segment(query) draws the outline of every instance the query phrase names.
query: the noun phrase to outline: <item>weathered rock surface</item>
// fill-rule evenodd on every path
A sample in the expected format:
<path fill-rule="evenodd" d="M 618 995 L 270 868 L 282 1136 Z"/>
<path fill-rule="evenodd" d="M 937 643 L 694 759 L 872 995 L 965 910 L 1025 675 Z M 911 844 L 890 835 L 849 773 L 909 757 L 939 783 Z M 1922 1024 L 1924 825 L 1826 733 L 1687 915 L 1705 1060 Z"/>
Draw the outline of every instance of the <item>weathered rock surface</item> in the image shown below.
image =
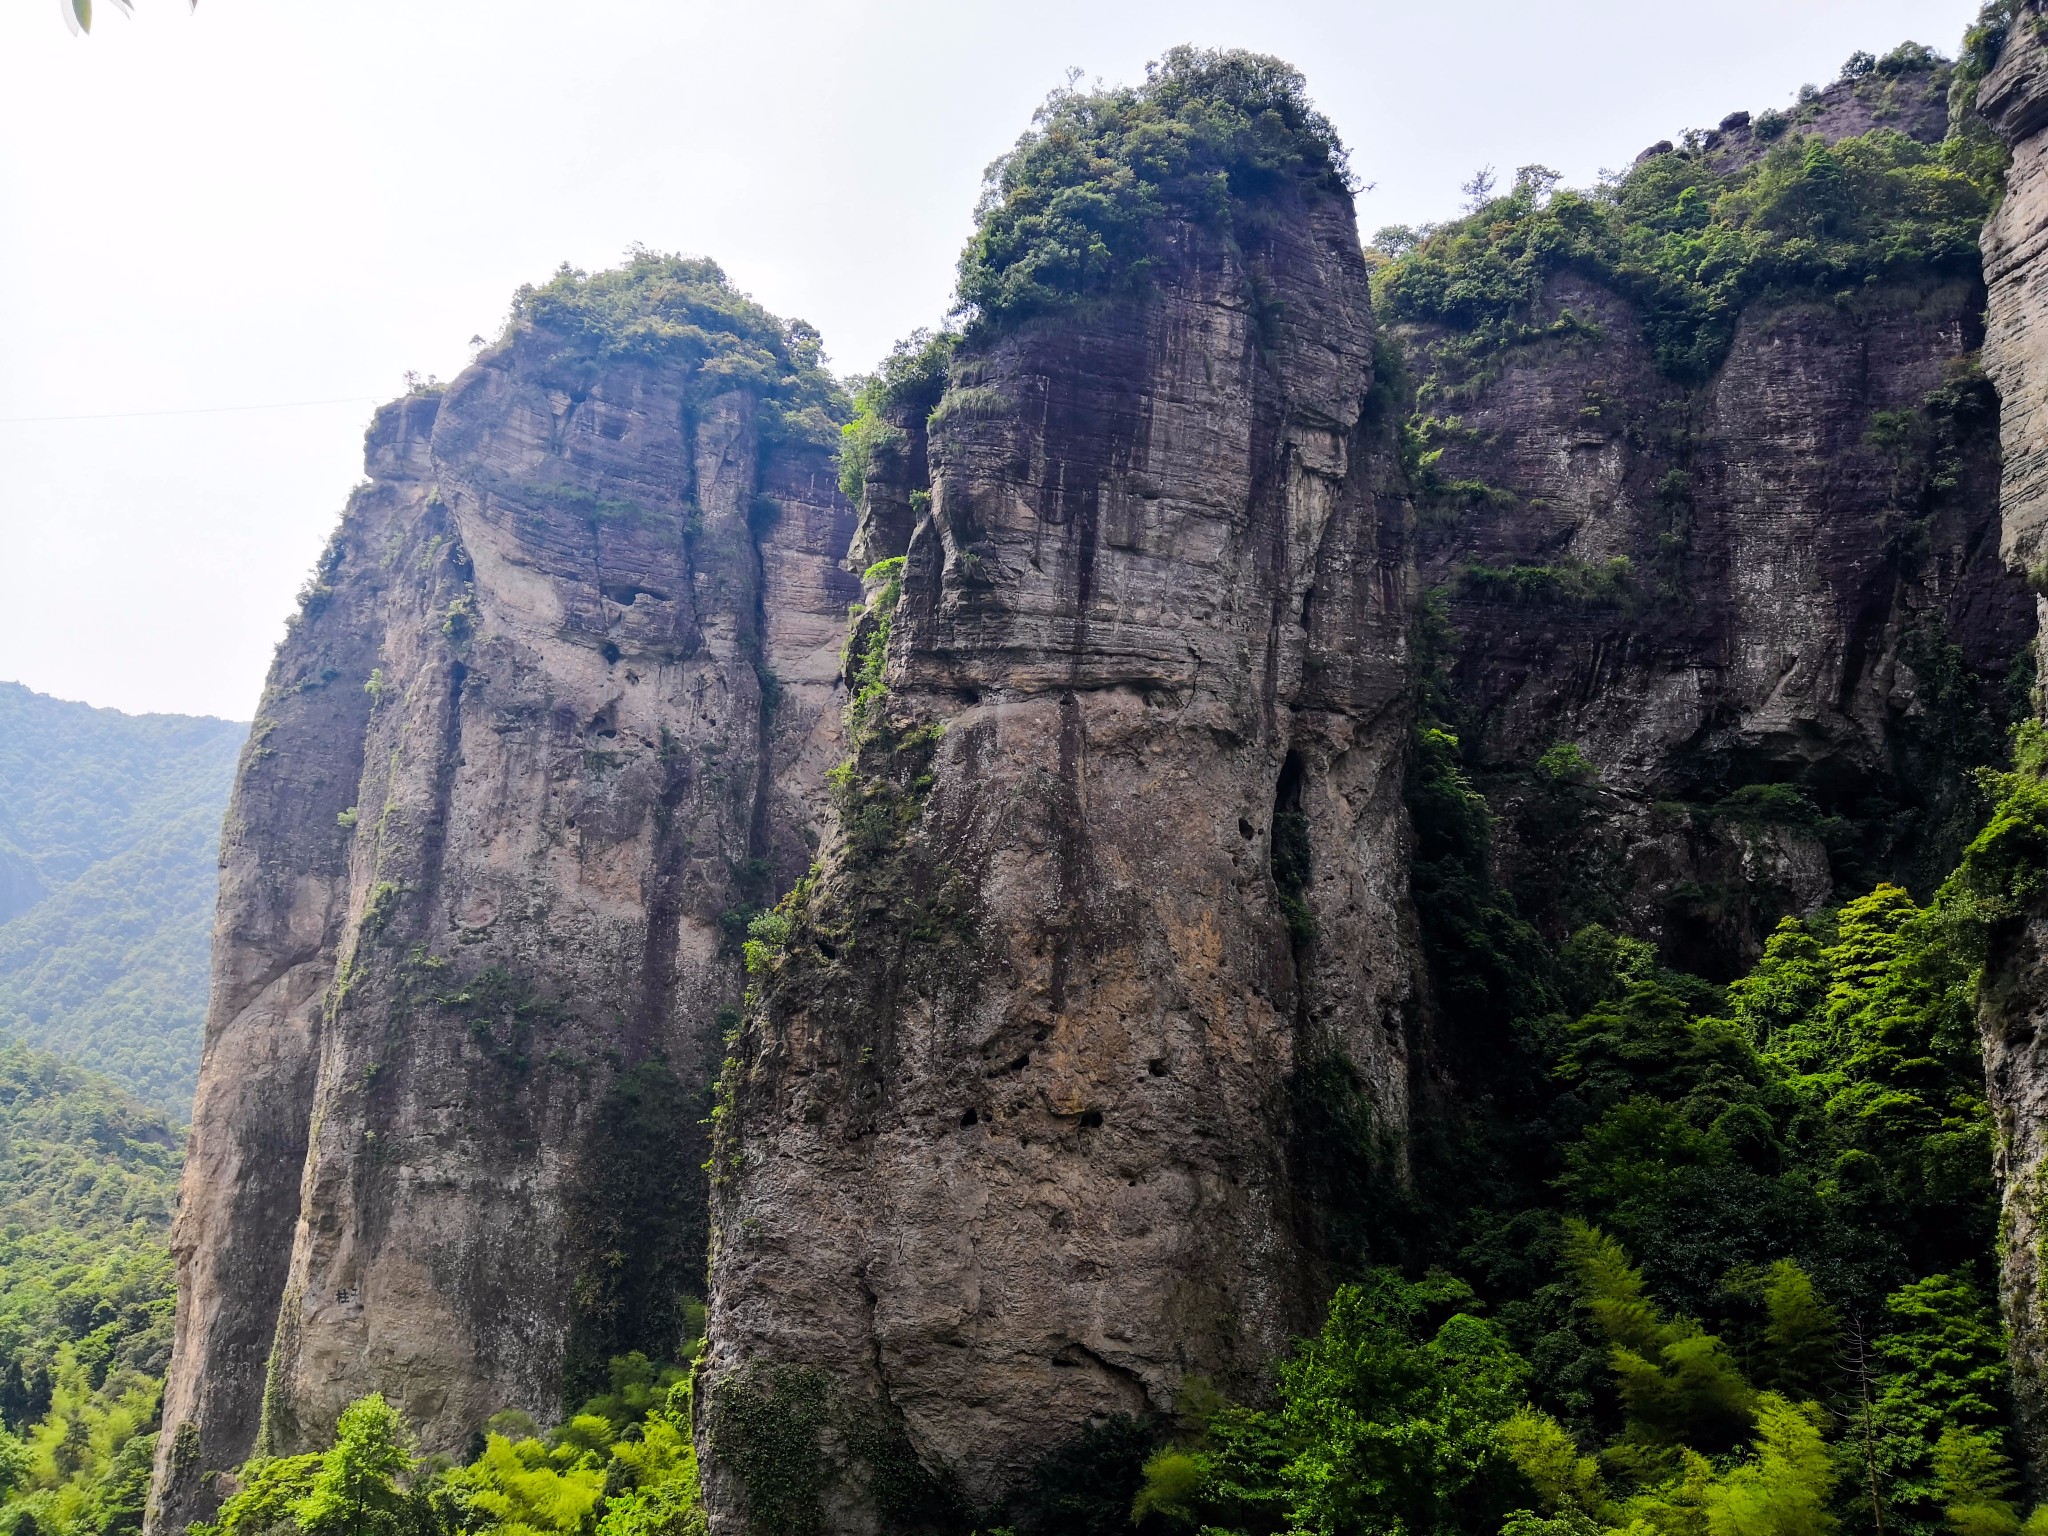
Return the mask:
<path fill-rule="evenodd" d="M 1550 278 L 1530 319 L 1534 337 L 1480 362 L 1443 366 L 1448 331 L 1423 325 L 1395 329 L 1423 389 L 1417 424 L 1440 458 L 1418 488 L 1420 580 L 1445 601 L 1447 678 L 1469 763 L 1500 817 L 1499 871 L 1553 941 L 1592 921 L 1655 940 L 1671 963 L 1720 977 L 1746 970 L 1775 921 L 1897 879 L 1923 896 L 1949 870 L 1978 813 L 1967 771 L 2002 750 L 2008 674 L 2034 636 L 2033 602 L 2000 555 L 1999 403 L 1978 364 L 1997 375 L 1997 342 L 1985 343 L 1984 291 L 1972 280 L 1864 285 L 1852 293 L 1755 299 L 1738 317 L 1726 356 L 1698 383 L 1660 372 L 1639 308 L 1591 278 L 1570 269 Z M 1834 140 L 1884 127 L 1930 143 L 1945 133 L 1947 66 L 1838 81 L 1762 135 L 1739 114 L 1685 151 L 1726 173 L 1792 132 Z M 1538 765 L 1560 743 L 1579 748 L 1597 780 L 1564 783 Z"/>
<path fill-rule="evenodd" d="M 383 646 L 391 572 L 380 556 L 415 527 L 442 521 L 427 505 L 432 481 L 428 447 L 438 398 L 396 401 L 379 412 L 366 439 L 370 483 L 355 494 L 271 673 L 255 730 L 245 748 L 222 840 L 222 871 L 205 1052 L 172 1244 L 179 1276 L 174 1367 L 166 1386 L 151 1517 L 172 1530 L 212 1508 L 211 1473 L 238 1466 L 256 1444 L 272 1339 L 292 1249 L 317 1071 L 321 1019 L 349 915 L 351 835 L 338 820 L 357 800 L 371 700 L 363 689 Z"/>
<path fill-rule="evenodd" d="M 370 470 L 274 669 L 231 813 L 205 1070 L 177 1239 L 181 1302 L 151 1528 L 179 1529 L 251 1450 L 301 1446 L 374 1386 L 445 1451 L 503 1406 L 554 1418 L 568 1381 L 618 1347 L 662 1347 L 711 1229 L 711 1347 L 698 1404 L 714 1530 L 761 1523 L 741 1424 L 758 1413 L 815 1425 L 827 1529 L 867 1535 L 998 1510 L 1029 1468 L 1092 1418 L 1169 1409 L 1191 1376 L 1244 1392 L 1311 1313 L 1327 1277 L 1309 1099 L 1330 1082 L 1366 1105 L 1395 1179 L 1434 1030 L 1407 897 L 1410 628 L 1423 588 L 1442 589 L 1447 691 L 1499 825 L 1500 872 L 1553 939 L 1594 920 L 1653 938 L 1688 968 L 1732 972 L 1775 920 L 1893 876 L 1924 886 L 1947 862 L 1966 810 L 1949 789 L 1998 736 L 1991 701 L 2036 620 L 2013 570 L 2048 558 L 2048 368 L 2036 314 L 2048 73 L 2028 32 L 1984 86 L 1985 109 L 2016 145 L 2011 195 L 1985 240 L 1990 301 L 1971 283 L 1869 285 L 1851 299 L 1754 305 L 1712 379 L 1688 386 L 1659 374 L 1628 302 L 1574 274 L 1552 280 L 1534 318 L 1588 321 L 1511 350 L 1458 397 L 1415 517 L 1375 347 L 1390 340 L 1426 373 L 1436 333 L 1377 337 L 1349 201 L 1306 194 L 1259 221 L 1255 244 L 1179 227 L 1150 292 L 963 346 L 935 414 L 919 400 L 872 462 L 857 531 L 829 460 L 751 385 L 633 350 L 605 355 L 529 321 L 446 392 L 388 406 L 369 436 Z M 2026 1411 L 2043 1420 L 2034 1224 L 2048 1070 L 2035 1062 L 2048 922 L 2011 939 L 1987 978 L 1987 1053 L 2008 1156 L 2007 1292 Z M 1925 80 L 1832 87 L 1798 126 L 1836 136 L 1881 124 L 1931 139 L 1942 121 Z M 789 907 L 759 929 L 754 1006 L 731 1044 L 709 1214 L 700 1187 L 702 1096 L 740 1011 L 743 919 L 795 884 Z M 856 569 L 901 555 L 840 650 Z M 1733 121 L 1693 150 L 1736 163 L 1764 141 Z M 610 1281 L 584 1263 L 601 1250 L 633 1257 Z"/>
<path fill-rule="evenodd" d="M 1979 87 L 1978 108 L 2008 142 L 2011 156 L 2004 200 L 1984 231 L 1985 280 L 1988 288 L 1984 366 L 2001 399 L 2003 549 L 2011 564 L 2030 571 L 2048 558 L 2048 331 L 2048 132 L 2048 52 L 2032 28 L 2038 14 L 2028 5 L 1998 63 Z"/>
<path fill-rule="evenodd" d="M 1244 1389 L 1314 1306 L 1313 1259 L 1290 1166 L 1289 1087 L 1309 1065 L 1342 1062 L 1391 1137 L 1406 1123 L 1404 1012 L 1414 991 L 1404 898 L 1406 506 L 1387 490 L 1386 422 L 1365 417 L 1374 348 L 1365 273 L 1347 198 L 1323 197 L 1276 216 L 1270 244 L 1249 252 L 1189 228 L 1150 298 L 962 351 L 929 432 L 930 506 L 901 545 L 889 525 L 911 501 L 900 485 L 870 483 L 863 555 L 908 554 L 888 649 L 888 687 L 840 794 L 840 823 L 783 947 L 755 977 L 762 1000 L 733 1065 L 716 1186 L 708 1435 L 714 1530 L 747 1523 L 747 1448 L 719 1432 L 748 1402 L 803 1393 L 828 1403 L 829 1529 L 906 1531 L 949 1482 L 972 1507 L 999 1505 L 1022 1472 L 1093 1417 L 1167 1409 L 1190 1374 Z M 1292 936 L 1272 845 L 1298 811 L 1311 865 Z M 1261 334 L 1254 286 L 1280 320 Z"/>
<path fill-rule="evenodd" d="M 2006 196 L 1982 237 L 1988 290 L 1985 368 L 2001 394 L 2003 553 L 2014 568 L 2038 572 L 2048 555 L 2048 48 L 2043 45 L 2038 5 L 2021 6 L 2000 59 L 1979 87 L 1978 107 L 2011 147 Z M 2030 1478 L 2038 1492 L 2048 1484 L 2048 1301 L 2042 1294 L 2044 1176 L 2048 1170 L 2048 917 L 2039 912 L 1994 934 L 1986 964 L 1980 1010 L 1989 1100 L 1995 1116 L 2002 1201 L 2000 1278 L 2018 1418 Z"/>
<path fill-rule="evenodd" d="M 204 1072 L 177 1235 L 181 1298 L 152 1524 L 173 1530 L 212 1507 L 215 1476 L 261 1447 L 281 1453 L 313 1441 L 353 1396 L 379 1388 L 409 1416 L 427 1450 L 456 1451 L 489 1414 L 511 1405 L 553 1420 L 565 1393 L 628 1346 L 671 1357 L 681 1345 L 675 1295 L 702 1287 L 704 1086 L 740 992 L 732 926 L 807 867 L 838 742 L 838 651 L 855 582 L 839 568 L 855 515 L 835 487 L 830 454 L 792 431 L 751 386 L 655 356 L 593 357 L 588 341 L 527 321 L 446 391 L 386 407 L 369 436 L 370 483 L 357 494 L 271 676 L 231 812 Z"/>
<path fill-rule="evenodd" d="M 1569 311 L 1598 331 L 1515 348 L 1457 409 L 1438 471 L 1449 490 L 1423 506 L 1422 580 L 1443 592 L 1456 640 L 1447 664 L 1481 782 L 1503 814 L 1503 871 L 1554 938 L 1589 920 L 1630 927 L 1690 968 L 1727 975 L 1746 965 L 1775 920 L 1891 877 L 1925 890 L 1954 862 L 1966 765 L 1995 753 L 2000 737 L 1979 696 L 1996 688 L 2033 633 L 2032 602 L 1999 557 L 1997 404 L 1970 369 L 1981 336 L 1980 295 L 1967 284 L 1870 290 L 1852 302 L 1757 305 L 1742 317 L 1728 358 L 1704 386 L 1686 387 L 1658 374 L 1631 306 L 1588 281 L 1568 274 L 1551 282 L 1539 321 Z M 1558 790 L 1532 768 L 1558 742 L 1577 746 L 1599 776 L 1597 788 Z M 1725 797 L 1759 781 L 1797 788 L 1813 809 L 1786 815 Z M 1884 416 L 1907 427 L 1876 441 Z"/>

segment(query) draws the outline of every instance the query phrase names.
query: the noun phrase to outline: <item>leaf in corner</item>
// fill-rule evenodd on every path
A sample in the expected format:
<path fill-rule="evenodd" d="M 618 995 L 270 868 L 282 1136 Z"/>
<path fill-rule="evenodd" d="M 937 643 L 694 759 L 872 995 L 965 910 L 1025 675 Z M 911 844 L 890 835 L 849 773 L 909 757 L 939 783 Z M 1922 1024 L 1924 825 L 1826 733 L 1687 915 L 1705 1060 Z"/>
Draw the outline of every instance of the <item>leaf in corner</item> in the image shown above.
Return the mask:
<path fill-rule="evenodd" d="M 91 0 L 58 0 L 66 25 L 75 37 L 90 31 L 92 18 L 91 11 Z"/>

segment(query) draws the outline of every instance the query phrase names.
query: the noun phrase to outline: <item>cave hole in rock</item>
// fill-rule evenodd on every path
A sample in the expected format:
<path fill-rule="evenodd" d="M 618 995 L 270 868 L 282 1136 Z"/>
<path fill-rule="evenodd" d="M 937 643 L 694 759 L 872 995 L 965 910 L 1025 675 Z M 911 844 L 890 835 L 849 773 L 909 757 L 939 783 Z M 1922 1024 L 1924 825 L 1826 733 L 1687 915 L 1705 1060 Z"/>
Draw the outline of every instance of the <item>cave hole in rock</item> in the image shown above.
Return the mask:
<path fill-rule="evenodd" d="M 1102 1112 L 1096 1109 L 1091 1109 L 1084 1112 L 1080 1117 L 1079 1124 L 1081 1129 L 1093 1129 L 1102 1127 L 1104 1118 Z"/>
<path fill-rule="evenodd" d="M 658 601 L 668 601 L 667 593 L 633 584 L 610 584 L 600 587 L 602 595 L 610 601 L 621 606 L 630 606 L 643 596 Z"/>
<path fill-rule="evenodd" d="M 964 1129 L 972 1127 L 978 1123 L 979 1117 L 977 1110 L 971 1106 L 962 1113 L 959 1122 L 960 1127 Z"/>
<path fill-rule="evenodd" d="M 1147 1067 L 1150 1074 L 1155 1077 L 1163 1077 L 1168 1075 L 1169 1068 L 1167 1060 L 1163 1057 L 1153 1057 L 1148 1060 Z"/>

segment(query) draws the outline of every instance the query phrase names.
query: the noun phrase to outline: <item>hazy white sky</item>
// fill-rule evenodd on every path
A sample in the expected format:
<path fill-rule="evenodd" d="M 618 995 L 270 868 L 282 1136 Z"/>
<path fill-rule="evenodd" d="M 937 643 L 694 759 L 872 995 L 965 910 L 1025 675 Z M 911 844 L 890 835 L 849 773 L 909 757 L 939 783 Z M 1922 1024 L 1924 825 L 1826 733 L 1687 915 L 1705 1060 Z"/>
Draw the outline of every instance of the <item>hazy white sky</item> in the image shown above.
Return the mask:
<path fill-rule="evenodd" d="M 53 0 L 0 0 L 0 678 L 103 706 L 249 717 L 284 618 L 358 471 L 370 401 L 399 391 L 405 369 L 454 375 L 474 333 L 496 334 L 513 287 L 569 262 L 606 266 L 633 244 L 710 255 L 771 311 L 812 320 L 842 371 L 870 365 L 896 336 L 942 315 L 981 174 L 1069 66 L 1122 81 L 1174 42 L 1255 47 L 1293 60 L 1354 151 L 1365 229 L 1450 215 L 1473 169 L 1541 161 L 1582 183 L 1653 141 L 1831 79 L 1848 53 L 1913 38 L 1952 52 L 1978 0 L 1180 0 L 1172 5 L 1103 0 L 752 0 L 201 0 L 139 0 L 131 22 L 106 5 L 90 39 L 72 39 Z"/>

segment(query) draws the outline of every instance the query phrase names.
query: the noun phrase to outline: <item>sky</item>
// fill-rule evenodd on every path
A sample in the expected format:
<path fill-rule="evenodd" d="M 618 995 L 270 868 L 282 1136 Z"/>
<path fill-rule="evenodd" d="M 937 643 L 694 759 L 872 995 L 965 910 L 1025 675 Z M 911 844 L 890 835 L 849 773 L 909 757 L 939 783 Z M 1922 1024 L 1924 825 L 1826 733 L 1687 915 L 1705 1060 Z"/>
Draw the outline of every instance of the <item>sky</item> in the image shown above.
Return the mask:
<path fill-rule="evenodd" d="M 997 5 L 976 0 L 202 0 L 137 0 L 130 20 L 106 0 L 90 37 L 71 37 L 55 0 L 0 0 L 0 679 L 119 710 L 251 716 L 284 621 L 361 468 L 361 436 L 374 401 L 402 391 L 408 371 L 452 378 L 503 324 L 512 291 L 559 266 L 606 267 L 635 245 L 711 257 L 769 310 L 817 324 L 839 372 L 870 367 L 896 337 L 942 318 L 983 172 L 1072 68 L 1110 83 L 1142 78 L 1145 62 L 1178 42 L 1253 48 L 1292 60 L 1353 151 L 1363 229 L 1451 217 L 1474 170 L 1542 162 L 1582 185 L 1656 140 L 1790 100 L 1802 82 L 1827 83 L 1850 53 L 1913 39 L 1952 53 L 1979 0 L 1216 0 L 1042 0 Z"/>

